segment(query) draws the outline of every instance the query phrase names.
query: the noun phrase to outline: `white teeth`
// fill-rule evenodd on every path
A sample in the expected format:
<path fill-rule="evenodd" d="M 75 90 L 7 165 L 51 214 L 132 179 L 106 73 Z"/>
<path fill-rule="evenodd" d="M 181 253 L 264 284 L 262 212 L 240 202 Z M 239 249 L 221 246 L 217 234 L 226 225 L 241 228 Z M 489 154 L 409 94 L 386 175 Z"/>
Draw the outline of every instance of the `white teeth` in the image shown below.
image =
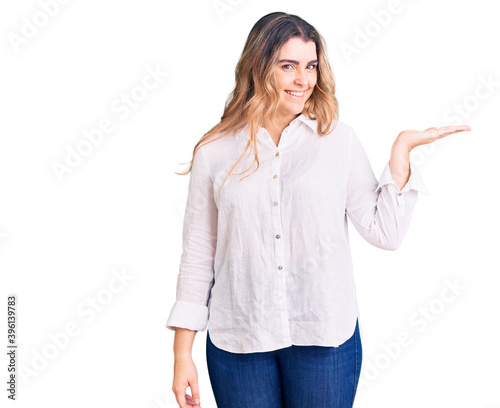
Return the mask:
<path fill-rule="evenodd" d="M 304 92 L 298 92 L 284 91 L 288 94 L 293 96 L 297 96 L 298 97 L 303 96 Z"/>

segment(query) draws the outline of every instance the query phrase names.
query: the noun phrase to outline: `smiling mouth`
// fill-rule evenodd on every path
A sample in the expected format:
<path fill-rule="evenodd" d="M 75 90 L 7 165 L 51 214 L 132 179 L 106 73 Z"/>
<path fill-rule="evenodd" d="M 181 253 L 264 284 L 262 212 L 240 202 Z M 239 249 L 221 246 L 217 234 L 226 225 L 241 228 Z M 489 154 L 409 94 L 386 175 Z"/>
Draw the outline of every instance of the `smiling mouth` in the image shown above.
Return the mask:
<path fill-rule="evenodd" d="M 286 91 L 284 92 L 293 97 L 300 98 L 305 95 L 305 91 L 294 91 L 284 90 Z"/>

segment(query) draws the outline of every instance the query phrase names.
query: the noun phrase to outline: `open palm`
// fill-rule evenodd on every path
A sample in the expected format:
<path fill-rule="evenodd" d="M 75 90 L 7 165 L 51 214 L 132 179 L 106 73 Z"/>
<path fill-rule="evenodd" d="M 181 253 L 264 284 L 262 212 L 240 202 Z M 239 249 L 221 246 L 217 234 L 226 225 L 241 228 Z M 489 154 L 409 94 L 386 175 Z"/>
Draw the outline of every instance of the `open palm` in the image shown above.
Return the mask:
<path fill-rule="evenodd" d="M 410 150 L 420 145 L 431 143 L 439 139 L 447 136 L 454 133 L 465 131 L 470 131 L 472 127 L 465 125 L 460 126 L 450 126 L 442 127 L 438 128 L 434 127 L 429 128 L 423 131 L 407 130 L 403 131 L 398 135 L 398 139 L 410 148 Z"/>

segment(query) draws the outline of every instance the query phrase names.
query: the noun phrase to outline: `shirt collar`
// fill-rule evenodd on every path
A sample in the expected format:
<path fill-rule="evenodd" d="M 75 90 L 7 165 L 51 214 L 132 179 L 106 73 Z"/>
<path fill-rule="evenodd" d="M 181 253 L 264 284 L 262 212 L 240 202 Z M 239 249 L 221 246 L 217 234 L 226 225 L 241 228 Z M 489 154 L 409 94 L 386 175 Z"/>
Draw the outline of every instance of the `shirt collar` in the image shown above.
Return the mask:
<path fill-rule="evenodd" d="M 317 121 L 316 119 L 312 119 L 308 117 L 303 114 L 300 114 L 297 118 L 292 121 L 291 124 L 300 121 L 304 123 L 309 127 L 316 133 L 317 133 Z M 243 134 L 248 134 L 248 125 L 245 125 L 241 130 L 237 132 L 236 137 L 237 137 Z"/>
<path fill-rule="evenodd" d="M 316 119 L 312 119 L 308 117 L 303 114 L 302 114 L 295 120 L 299 120 L 303 122 L 308 126 L 316 133 L 317 133 L 317 121 Z"/>

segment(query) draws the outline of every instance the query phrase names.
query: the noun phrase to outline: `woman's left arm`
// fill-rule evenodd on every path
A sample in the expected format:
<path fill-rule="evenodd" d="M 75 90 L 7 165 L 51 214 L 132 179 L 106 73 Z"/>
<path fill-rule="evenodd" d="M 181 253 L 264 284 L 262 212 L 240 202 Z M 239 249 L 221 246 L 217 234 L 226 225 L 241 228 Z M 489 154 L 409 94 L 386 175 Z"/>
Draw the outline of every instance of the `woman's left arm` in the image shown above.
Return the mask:
<path fill-rule="evenodd" d="M 389 165 L 391 170 L 392 178 L 401 191 L 406 184 L 410 176 L 410 151 L 414 148 L 420 145 L 431 143 L 439 139 L 454 133 L 471 130 L 470 126 L 462 125 L 464 126 L 453 126 L 437 128 L 433 127 L 423 131 L 406 130 L 401 132 L 398 136 L 392 147 Z"/>
<path fill-rule="evenodd" d="M 424 131 L 407 130 L 400 133 L 393 145 L 390 159 L 386 164 L 378 182 L 375 177 L 367 156 L 355 132 L 351 129 L 349 153 L 349 164 L 346 197 L 346 212 L 358 232 L 369 242 L 375 246 L 384 249 L 393 250 L 399 247 L 408 228 L 419 192 L 428 194 L 417 169 L 409 160 L 410 152 L 413 148 L 422 144 L 430 143 L 444 136 L 461 131 L 470 130 L 470 126 L 454 126 L 456 127 L 431 128 Z"/>

